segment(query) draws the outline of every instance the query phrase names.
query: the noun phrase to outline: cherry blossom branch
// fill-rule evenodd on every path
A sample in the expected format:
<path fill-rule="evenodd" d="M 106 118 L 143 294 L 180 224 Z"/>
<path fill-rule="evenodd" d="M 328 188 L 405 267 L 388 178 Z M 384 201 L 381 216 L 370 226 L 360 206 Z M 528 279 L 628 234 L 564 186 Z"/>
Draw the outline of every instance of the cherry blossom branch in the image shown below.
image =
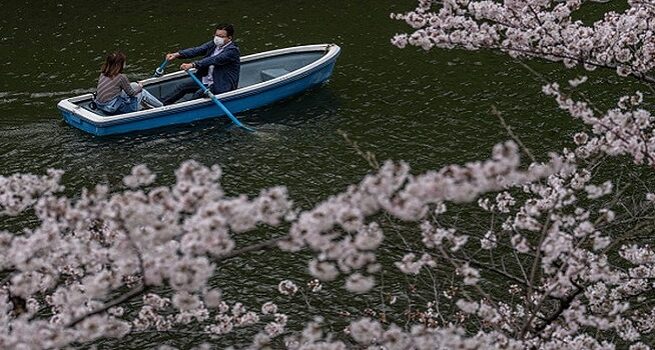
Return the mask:
<path fill-rule="evenodd" d="M 64 326 L 64 328 L 71 328 L 92 316 L 102 313 L 108 310 L 113 307 L 118 306 L 132 299 L 133 298 L 141 295 L 149 290 L 149 287 L 141 283 L 139 283 L 135 288 L 115 299 L 92 311 L 81 316 L 77 317 L 73 319 Z"/>
<path fill-rule="evenodd" d="M 580 1 L 569 1 L 557 4 L 533 1 L 496 3 L 487 1 L 442 1 L 442 6 L 433 10 L 433 4 L 422 3 L 413 11 L 403 14 L 392 14 L 392 18 L 403 20 L 415 30 L 413 34 L 399 34 L 391 42 L 402 48 L 408 44 L 418 46 L 428 50 L 434 47 L 452 48 L 459 47 L 469 50 L 489 49 L 507 52 L 513 57 L 539 57 L 553 61 L 563 61 L 568 68 L 581 63 L 589 70 L 599 67 L 615 69 L 622 76 L 630 75 L 651 83 L 653 78 L 646 75 L 655 65 L 653 58 L 653 48 L 650 44 L 653 34 L 648 25 L 654 12 L 651 4 L 646 5 L 631 1 L 630 6 L 624 13 L 608 15 L 588 27 L 571 18 L 573 13 L 580 8 Z"/>
<path fill-rule="evenodd" d="M 556 311 L 546 318 L 543 323 L 533 329 L 533 332 L 537 334 L 542 331 L 551 324 L 558 319 L 562 314 L 565 311 L 571 306 L 571 303 L 585 290 L 582 288 L 576 288 L 575 290 L 565 297 L 559 299 L 560 303 Z M 523 329 L 521 334 L 522 338 L 527 330 L 527 329 Z"/>
<path fill-rule="evenodd" d="M 511 138 L 517 143 L 526 154 L 533 163 L 536 163 L 536 159 L 529 150 L 523 143 L 514 133 L 510 126 L 506 122 L 502 116 L 502 114 L 498 111 L 496 107 L 492 105 L 491 110 L 492 114 L 496 116 L 500 120 L 501 124 L 506 130 Z"/>

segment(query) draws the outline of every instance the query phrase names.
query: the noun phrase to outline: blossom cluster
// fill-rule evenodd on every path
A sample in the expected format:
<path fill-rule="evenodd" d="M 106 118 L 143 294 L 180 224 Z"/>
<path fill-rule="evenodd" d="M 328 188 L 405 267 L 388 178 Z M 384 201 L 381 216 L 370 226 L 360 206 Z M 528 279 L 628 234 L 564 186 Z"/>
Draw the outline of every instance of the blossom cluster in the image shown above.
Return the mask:
<path fill-rule="evenodd" d="M 148 328 L 169 329 L 175 324 L 207 321 L 210 314 L 202 305 L 216 306 L 221 293 L 207 288 L 209 278 L 214 275 L 216 264 L 235 248 L 232 234 L 252 230 L 261 224 L 278 225 L 292 206 L 283 187 L 266 188 L 255 198 L 225 196 L 218 181 L 221 175 L 220 167 L 209 168 L 189 160 L 176 171 L 177 182 L 172 187 L 163 186 L 142 190 L 137 187 L 152 184 L 155 178 L 145 166 L 137 166 L 124 182 L 134 190 L 111 192 L 107 186 L 100 185 L 90 190 L 84 189 L 77 199 L 58 195 L 61 171 L 49 171 L 47 176 L 17 175 L 2 179 L 0 191 L 6 195 L 3 205 L 5 215 L 14 215 L 32 207 L 40 225 L 20 233 L 0 232 L 0 268 L 4 277 L 0 292 L 3 314 L 0 318 L 0 343 L 2 348 L 26 345 L 31 348 L 58 347 L 74 342 L 86 341 L 102 337 L 123 336 L 129 332 Z M 135 319 L 110 307 L 159 286 L 167 286 L 175 292 L 171 300 L 150 294 Z M 234 313 L 229 320 L 239 326 L 259 322 L 251 313 Z M 162 317 L 157 316 L 155 304 L 164 308 L 168 302 L 178 312 Z M 48 320 L 35 316 L 45 310 L 51 315 Z M 214 326 L 214 330 L 229 327 L 224 321 Z"/>
<path fill-rule="evenodd" d="M 378 172 L 365 178 L 359 186 L 354 186 L 309 210 L 296 215 L 284 187 L 265 188 L 257 197 L 226 197 L 220 185 L 221 168 L 207 167 L 193 161 L 185 162 L 176 172 L 176 183 L 170 187 L 153 185 L 155 177 L 145 166 L 137 166 L 123 181 L 131 189 L 113 192 L 105 185 L 83 190 L 77 199 L 56 195 L 60 172 L 50 172 L 54 179 L 23 175 L 5 183 L 7 192 L 27 187 L 32 189 L 15 211 L 28 209 L 31 202 L 40 225 L 19 234 L 0 231 L 0 268 L 5 276 L 0 295 L 4 312 L 0 321 L 0 343 L 4 346 L 57 347 L 104 337 L 121 337 L 129 333 L 153 329 L 164 331 L 192 322 L 206 325 L 205 332 L 221 335 L 237 327 L 254 325 L 260 322 L 258 314 L 242 311 L 238 303 L 228 313 L 220 292 L 207 286 L 218 264 L 236 250 L 233 235 L 252 230 L 262 224 L 275 226 L 291 219 L 289 233 L 280 245 L 288 250 L 306 246 L 317 254 L 308 264 L 310 273 L 322 281 L 334 280 L 339 274 L 346 274 L 345 288 L 356 293 L 368 292 L 375 284 L 372 274 L 381 269 L 374 252 L 383 243 L 384 235 L 378 223 L 365 220 L 382 209 L 403 219 L 421 218 L 430 205 L 443 205 L 443 201 L 465 201 L 474 199 L 477 194 L 526 183 L 559 171 L 570 171 L 571 167 L 554 154 L 550 162 L 521 169 L 517 146 L 510 142 L 496 147 L 490 160 L 459 166 L 449 166 L 437 172 L 411 176 L 407 164 L 387 162 Z M 287 317 L 281 314 L 257 337 L 263 344 L 284 331 Z M 136 315 L 124 313 L 123 304 L 143 294 L 143 306 Z M 282 281 L 279 287 L 281 293 L 293 295 L 298 288 L 291 281 Z M 152 290 L 164 286 L 171 289 L 172 297 L 155 294 Z M 276 306 L 264 307 L 264 314 L 275 313 Z M 48 320 L 38 317 L 45 309 L 51 315 Z M 320 290 L 321 284 L 315 280 L 311 290 Z"/>
<path fill-rule="evenodd" d="M 565 94 L 556 82 L 543 87 L 543 92 L 547 95 L 554 97 L 561 109 L 566 110 L 572 117 L 580 120 L 591 127 L 591 136 L 583 131 L 575 135 L 574 140 L 579 146 L 576 150 L 576 155 L 584 159 L 600 152 L 613 156 L 622 155 L 630 155 L 636 164 L 647 164 L 655 167 L 655 130 L 652 123 L 653 115 L 648 111 L 639 107 L 643 100 L 643 94 L 638 91 L 632 96 L 622 96 L 617 103 L 617 107 L 602 113 L 597 113 L 587 101 L 576 101 L 569 95 Z M 597 191 L 595 188 L 590 191 Z"/>
<path fill-rule="evenodd" d="M 568 67 L 581 64 L 588 70 L 603 67 L 614 69 L 621 76 L 632 75 L 651 82 L 655 80 L 647 75 L 655 66 L 655 37 L 652 20 L 655 15 L 655 3 L 651 0 L 628 1 L 629 7 L 623 13 L 609 12 L 601 19 L 587 25 L 577 18 L 577 14 L 584 5 L 581 0 L 556 1 L 552 0 L 514 0 L 501 2 L 486 0 L 446 0 L 442 1 L 419 1 L 416 9 L 406 13 L 392 14 L 391 18 L 405 21 L 415 31 L 410 34 L 396 34 L 391 43 L 401 48 L 411 44 L 427 50 L 434 48 L 494 49 L 503 51 L 516 58 L 528 58 L 537 57 L 562 63 Z"/>
<path fill-rule="evenodd" d="M 280 243 L 281 249 L 294 250 L 307 247 L 316 253 L 316 257 L 309 262 L 310 274 L 323 281 L 332 281 L 342 274 L 348 275 L 345 286 L 350 291 L 361 293 L 369 291 L 374 285 L 372 274 L 381 269 L 373 252 L 380 245 L 384 237 L 381 227 L 376 222 L 366 223 L 364 219 L 382 210 L 402 220 L 415 221 L 424 217 L 431 207 L 441 208 L 446 201 L 458 203 L 474 201 L 481 194 L 532 182 L 558 172 L 565 174 L 572 172 L 575 166 L 559 155 L 553 154 L 548 162 L 531 164 L 525 169 L 521 168 L 520 151 L 517 145 L 512 141 L 495 145 L 490 159 L 480 162 L 470 162 L 463 166 L 451 165 L 417 176 L 411 175 L 409 166 L 405 163 L 386 162 L 376 173 L 367 176 L 357 185 L 352 185 L 344 193 L 331 197 L 310 210 L 299 214 L 298 219 L 292 223 L 289 240 Z M 412 268 L 408 265 L 413 256 L 404 261 L 407 270 L 416 270 L 416 264 Z"/>

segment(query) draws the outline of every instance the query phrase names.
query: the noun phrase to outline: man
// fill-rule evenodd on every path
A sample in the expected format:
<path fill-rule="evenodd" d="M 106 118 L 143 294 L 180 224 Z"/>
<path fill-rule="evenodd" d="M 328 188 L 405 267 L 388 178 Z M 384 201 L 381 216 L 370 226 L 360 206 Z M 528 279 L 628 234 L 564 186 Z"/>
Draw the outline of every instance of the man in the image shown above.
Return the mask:
<path fill-rule="evenodd" d="M 184 70 L 195 68 L 197 77 L 201 77 L 202 82 L 213 94 L 217 94 L 236 89 L 239 81 L 240 65 L 240 52 L 238 46 L 233 42 L 234 32 L 234 27 L 230 24 L 219 24 L 216 28 L 213 40 L 196 47 L 194 47 L 167 54 L 166 58 L 169 62 L 179 58 L 191 58 L 203 55 L 202 59 L 189 63 L 184 63 L 179 67 Z M 162 98 L 162 102 L 166 105 L 174 103 L 188 93 L 194 92 L 193 99 L 202 97 L 203 90 L 198 88 L 197 84 L 192 81 L 188 81 L 187 83 L 181 84 L 173 91 Z"/>

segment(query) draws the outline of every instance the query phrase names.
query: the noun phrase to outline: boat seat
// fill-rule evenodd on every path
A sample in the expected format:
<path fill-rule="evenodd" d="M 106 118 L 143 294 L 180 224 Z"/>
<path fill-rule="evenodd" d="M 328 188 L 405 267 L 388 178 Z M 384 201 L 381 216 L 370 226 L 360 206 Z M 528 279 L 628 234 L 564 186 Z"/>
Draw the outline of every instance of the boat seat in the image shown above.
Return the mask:
<path fill-rule="evenodd" d="M 289 71 L 283 68 L 273 68 L 271 69 L 266 69 L 261 71 L 261 77 L 262 81 L 267 81 L 289 73 Z"/>
<path fill-rule="evenodd" d="M 79 105 L 83 108 L 91 112 L 101 116 L 112 116 L 120 114 L 121 113 L 108 113 L 96 107 L 92 107 L 91 102 L 90 100 L 89 102 L 85 102 Z M 143 102 L 142 103 L 142 107 L 141 105 L 140 110 L 145 110 L 154 108 L 153 106 L 147 105 Z M 192 93 L 185 95 L 185 97 L 189 97 L 193 95 Z M 190 101 L 190 98 L 185 99 Z M 183 98 L 181 101 L 185 101 Z"/>
<path fill-rule="evenodd" d="M 93 108 L 91 105 L 91 101 L 90 101 L 88 102 L 87 102 L 80 104 L 80 106 L 89 111 L 93 113 L 97 114 L 101 116 L 109 116 L 111 115 L 98 108 Z"/>

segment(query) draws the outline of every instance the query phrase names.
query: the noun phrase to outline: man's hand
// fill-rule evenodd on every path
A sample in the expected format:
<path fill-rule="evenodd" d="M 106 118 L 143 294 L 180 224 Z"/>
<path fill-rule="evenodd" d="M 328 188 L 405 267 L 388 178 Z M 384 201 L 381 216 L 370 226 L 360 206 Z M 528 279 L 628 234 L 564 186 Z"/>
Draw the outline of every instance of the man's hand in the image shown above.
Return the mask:
<path fill-rule="evenodd" d="M 183 63 L 182 65 L 181 63 L 180 69 L 185 70 L 185 71 L 190 69 L 193 68 L 193 63 Z"/>
<path fill-rule="evenodd" d="M 166 60 L 171 61 L 175 60 L 175 59 L 179 58 L 180 54 L 176 52 L 174 53 L 168 53 L 166 56 Z"/>

